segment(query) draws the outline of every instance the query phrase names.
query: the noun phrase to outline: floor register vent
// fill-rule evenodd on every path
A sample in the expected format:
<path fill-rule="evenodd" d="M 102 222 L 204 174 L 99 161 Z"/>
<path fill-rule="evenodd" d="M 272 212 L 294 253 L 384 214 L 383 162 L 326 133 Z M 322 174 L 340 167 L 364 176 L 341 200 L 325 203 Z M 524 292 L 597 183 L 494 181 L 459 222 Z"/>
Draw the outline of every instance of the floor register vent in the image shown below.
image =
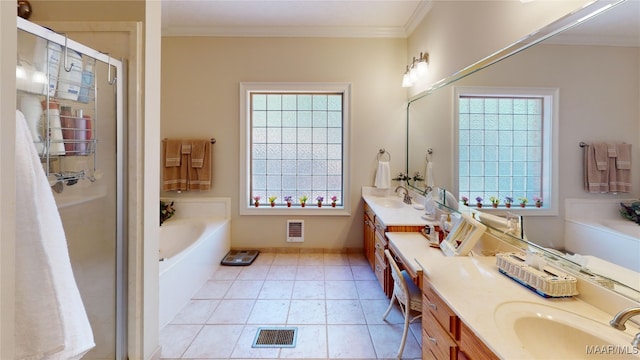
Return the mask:
<path fill-rule="evenodd" d="M 287 235 L 286 242 L 304 242 L 304 220 L 287 220 Z"/>
<path fill-rule="evenodd" d="M 297 335 L 297 328 L 293 327 L 291 328 L 259 328 L 256 334 L 252 347 L 256 348 L 263 347 L 295 347 Z"/>

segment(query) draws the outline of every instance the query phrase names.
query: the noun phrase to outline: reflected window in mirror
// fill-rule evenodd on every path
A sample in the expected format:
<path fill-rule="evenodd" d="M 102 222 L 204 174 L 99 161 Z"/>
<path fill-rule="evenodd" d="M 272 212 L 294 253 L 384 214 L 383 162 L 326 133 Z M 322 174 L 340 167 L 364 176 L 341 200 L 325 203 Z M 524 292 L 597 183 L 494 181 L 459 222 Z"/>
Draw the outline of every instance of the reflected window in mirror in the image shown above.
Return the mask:
<path fill-rule="evenodd" d="M 549 209 L 552 205 L 552 171 L 553 167 L 552 146 L 554 115 L 553 108 L 557 100 L 557 89 L 477 87 L 457 87 L 454 92 L 458 166 L 457 177 L 459 196 L 465 196 L 471 199 L 482 198 L 481 202 L 489 207 L 496 202 L 500 208 L 505 208 L 506 198 L 514 200 L 512 206 L 521 208 L 520 199 L 527 199 L 525 209 Z"/>

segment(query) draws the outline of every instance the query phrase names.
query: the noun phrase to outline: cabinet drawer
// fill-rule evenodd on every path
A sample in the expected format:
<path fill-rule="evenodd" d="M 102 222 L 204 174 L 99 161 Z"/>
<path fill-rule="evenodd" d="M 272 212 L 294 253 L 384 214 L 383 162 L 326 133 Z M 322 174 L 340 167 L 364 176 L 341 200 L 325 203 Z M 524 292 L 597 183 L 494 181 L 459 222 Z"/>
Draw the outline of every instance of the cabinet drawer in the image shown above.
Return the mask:
<path fill-rule="evenodd" d="M 423 356 L 432 354 L 434 358 L 440 360 L 457 359 L 458 348 L 456 342 L 451 337 L 446 330 L 442 328 L 436 319 L 430 311 L 424 309 L 423 311 L 422 326 L 423 332 L 422 336 Z"/>
<path fill-rule="evenodd" d="M 383 290 L 384 291 L 386 291 L 385 284 L 385 280 L 386 264 L 384 260 L 384 257 L 380 257 L 377 252 L 375 255 L 375 264 L 374 269 L 375 275 Z"/>
<path fill-rule="evenodd" d="M 387 247 L 387 241 L 384 235 L 382 235 L 377 232 L 375 232 L 375 246 L 374 244 L 376 254 L 382 259 L 385 259 L 385 256 L 384 252 Z"/>
<path fill-rule="evenodd" d="M 373 211 L 365 201 L 364 204 L 364 212 L 372 221 L 375 217 L 375 213 Z"/>
<path fill-rule="evenodd" d="M 374 220 L 376 231 L 383 235 L 386 230 L 386 226 L 385 225 L 377 215 Z"/>
<path fill-rule="evenodd" d="M 447 331 L 448 331 L 455 340 L 459 340 L 460 328 L 459 319 L 455 314 L 431 288 L 429 282 L 423 282 L 423 307 L 436 318 L 440 325 Z"/>

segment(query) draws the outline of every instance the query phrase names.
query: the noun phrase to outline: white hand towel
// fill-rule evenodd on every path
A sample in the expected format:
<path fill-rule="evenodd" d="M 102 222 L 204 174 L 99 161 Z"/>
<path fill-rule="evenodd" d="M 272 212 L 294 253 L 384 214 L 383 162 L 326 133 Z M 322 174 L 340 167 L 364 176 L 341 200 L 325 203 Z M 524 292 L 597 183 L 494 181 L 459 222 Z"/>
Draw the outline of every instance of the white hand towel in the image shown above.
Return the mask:
<path fill-rule="evenodd" d="M 379 161 L 374 184 L 377 188 L 384 189 L 389 189 L 391 182 L 390 167 L 389 162 L 385 161 Z"/>
<path fill-rule="evenodd" d="M 65 234 L 54 198 L 43 170 L 24 116 L 16 110 L 16 239 L 15 354 L 15 359 L 78 359 L 95 346 L 92 332 L 73 273 L 69 257 Z"/>
<path fill-rule="evenodd" d="M 434 177 L 433 162 L 429 161 L 427 164 L 426 169 L 426 186 L 429 187 L 434 188 L 435 184 Z"/>

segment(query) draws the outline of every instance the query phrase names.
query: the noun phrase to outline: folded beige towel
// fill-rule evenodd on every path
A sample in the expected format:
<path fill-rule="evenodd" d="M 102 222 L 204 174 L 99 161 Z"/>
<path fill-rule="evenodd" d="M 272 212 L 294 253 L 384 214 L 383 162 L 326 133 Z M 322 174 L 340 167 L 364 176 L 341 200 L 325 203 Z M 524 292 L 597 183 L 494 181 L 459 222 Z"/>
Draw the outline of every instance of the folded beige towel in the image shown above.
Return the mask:
<path fill-rule="evenodd" d="M 616 144 L 607 144 L 607 156 L 611 158 L 613 158 L 617 157 L 617 153 Z"/>
<path fill-rule="evenodd" d="M 616 145 L 617 156 L 616 159 L 616 169 L 621 170 L 631 170 L 631 144 L 621 143 Z"/>
<path fill-rule="evenodd" d="M 163 143 L 165 143 L 165 150 L 164 154 L 165 158 L 165 167 L 176 167 L 180 166 L 181 154 L 181 140 L 167 140 Z"/>
<path fill-rule="evenodd" d="M 609 159 L 609 192 L 622 192 L 624 193 L 631 192 L 631 153 L 630 144 L 616 144 L 616 149 L 617 157 Z M 621 165 L 624 168 L 620 168 Z"/>
<path fill-rule="evenodd" d="M 585 146 L 584 153 L 584 191 L 591 193 L 603 193 L 609 191 L 609 175 L 608 166 L 605 166 L 605 170 L 598 170 L 596 163 L 596 148 L 595 144 L 590 144 Z M 605 151 L 604 154 L 606 154 L 606 147 L 604 147 Z"/>
<path fill-rule="evenodd" d="M 185 155 L 186 154 L 191 154 L 192 150 L 192 144 L 189 142 L 182 141 L 181 152 L 181 154 Z"/>
<path fill-rule="evenodd" d="M 171 164 L 177 163 L 177 165 L 167 166 L 167 159 L 165 159 L 165 166 L 162 172 L 163 179 L 162 186 L 163 191 L 184 191 L 188 190 L 188 186 L 187 182 L 188 176 L 188 166 L 189 162 L 188 160 L 189 154 L 181 154 L 181 149 L 183 145 L 183 140 L 168 140 L 162 143 L 165 145 L 164 153 L 167 154 L 167 148 L 171 143 L 177 151 L 176 155 L 178 160 L 174 160 Z M 176 148 L 174 142 L 178 144 Z"/>
<path fill-rule="evenodd" d="M 192 140 L 191 166 L 194 168 L 202 168 L 203 166 L 205 152 L 205 148 L 210 142 L 210 140 Z"/>
<path fill-rule="evenodd" d="M 607 170 L 608 164 L 608 145 L 605 143 L 594 143 L 593 145 L 595 153 L 594 157 L 596 166 L 598 170 L 602 171 Z"/>
<path fill-rule="evenodd" d="M 202 147 L 202 158 L 200 167 L 192 166 L 189 170 L 189 190 L 199 190 L 203 191 L 210 190 L 211 186 L 212 167 L 211 162 L 212 151 L 211 148 L 210 140 L 193 140 L 194 147 L 191 156 L 193 164 L 196 148 Z"/>

